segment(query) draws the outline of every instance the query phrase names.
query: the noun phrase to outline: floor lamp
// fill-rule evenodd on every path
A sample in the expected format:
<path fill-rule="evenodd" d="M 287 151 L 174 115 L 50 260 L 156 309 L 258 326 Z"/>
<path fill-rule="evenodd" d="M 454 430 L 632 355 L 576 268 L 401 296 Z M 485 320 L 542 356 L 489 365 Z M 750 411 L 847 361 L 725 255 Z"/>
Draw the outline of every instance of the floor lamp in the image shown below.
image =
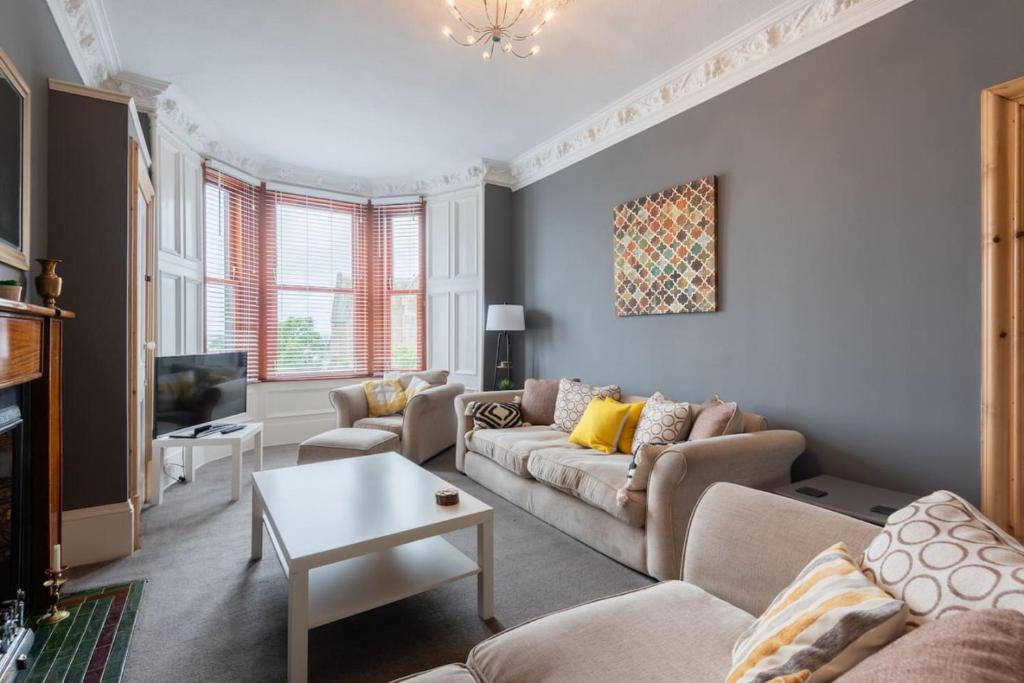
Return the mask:
<path fill-rule="evenodd" d="M 490 305 L 488 309 L 485 330 L 490 331 L 498 331 L 498 335 L 492 379 L 492 389 L 497 389 L 497 375 L 500 370 L 505 370 L 507 378 L 511 381 L 510 331 L 525 331 L 524 309 L 522 305 Z M 503 339 L 505 352 L 503 361 L 501 359 L 501 349 Z"/>

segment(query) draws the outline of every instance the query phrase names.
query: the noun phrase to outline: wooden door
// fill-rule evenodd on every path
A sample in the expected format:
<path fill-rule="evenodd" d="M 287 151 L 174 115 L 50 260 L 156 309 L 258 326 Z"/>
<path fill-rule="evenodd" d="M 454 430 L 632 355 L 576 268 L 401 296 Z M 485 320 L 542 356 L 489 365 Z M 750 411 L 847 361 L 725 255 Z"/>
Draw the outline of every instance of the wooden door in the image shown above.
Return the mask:
<path fill-rule="evenodd" d="M 990 518 L 1019 539 L 1024 540 L 1024 77 L 984 91 L 982 95 L 982 331 L 981 489 L 982 510 Z"/>
<path fill-rule="evenodd" d="M 129 488 L 135 517 L 134 528 L 134 548 L 141 548 L 141 506 L 146 497 L 147 472 L 151 462 L 152 387 L 151 382 L 155 351 L 155 296 L 154 275 L 155 269 L 154 240 L 154 192 L 144 160 L 137 144 L 132 140 L 131 151 L 131 169 L 132 187 L 129 246 L 131 258 L 130 281 L 130 328 L 129 335 L 130 391 Z"/>

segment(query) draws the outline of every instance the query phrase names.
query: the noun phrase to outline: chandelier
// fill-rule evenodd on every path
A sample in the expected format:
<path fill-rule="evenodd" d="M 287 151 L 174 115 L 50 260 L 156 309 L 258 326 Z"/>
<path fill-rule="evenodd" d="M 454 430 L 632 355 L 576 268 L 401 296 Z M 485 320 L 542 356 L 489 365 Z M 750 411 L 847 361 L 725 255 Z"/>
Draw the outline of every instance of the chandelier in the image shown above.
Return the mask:
<path fill-rule="evenodd" d="M 483 46 L 482 58 L 486 61 L 491 59 L 496 49 L 524 60 L 539 53 L 540 46 L 535 44 L 526 51 L 521 51 L 520 45 L 535 38 L 554 17 L 557 10 L 571 0 L 482 0 L 482 10 L 477 10 L 475 18 L 468 18 L 459 7 L 458 0 L 446 0 L 450 12 L 468 33 L 463 40 L 458 37 L 450 26 L 443 26 L 443 34 L 459 45 L 466 47 Z"/>

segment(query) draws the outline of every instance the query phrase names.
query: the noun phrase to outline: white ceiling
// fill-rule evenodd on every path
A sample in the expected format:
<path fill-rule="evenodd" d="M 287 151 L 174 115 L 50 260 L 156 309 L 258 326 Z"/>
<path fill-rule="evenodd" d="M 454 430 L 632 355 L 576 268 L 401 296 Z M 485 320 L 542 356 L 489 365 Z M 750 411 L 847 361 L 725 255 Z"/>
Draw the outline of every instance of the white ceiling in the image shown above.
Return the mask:
<path fill-rule="evenodd" d="M 525 61 L 498 54 L 489 64 L 480 59 L 480 49 L 459 47 L 441 36 L 441 25 L 453 23 L 442 0 L 103 0 L 121 69 L 172 82 L 202 114 L 224 144 L 236 152 L 268 162 L 327 173 L 376 178 L 422 173 L 480 158 L 508 160 L 560 132 L 782 4 L 784 0 L 574 0 L 540 36 L 541 54 Z M 459 0 L 467 12 L 480 0 Z"/>

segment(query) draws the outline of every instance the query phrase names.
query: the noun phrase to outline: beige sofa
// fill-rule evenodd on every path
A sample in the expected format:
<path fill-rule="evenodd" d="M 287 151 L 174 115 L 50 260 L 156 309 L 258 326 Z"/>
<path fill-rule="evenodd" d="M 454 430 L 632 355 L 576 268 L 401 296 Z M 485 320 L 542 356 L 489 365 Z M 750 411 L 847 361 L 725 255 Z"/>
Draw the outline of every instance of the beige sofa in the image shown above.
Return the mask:
<path fill-rule="evenodd" d="M 713 482 L 727 481 L 765 490 L 789 483 L 792 461 L 803 452 L 806 442 L 800 433 L 789 430 L 768 430 L 766 420 L 758 415 L 745 413 L 745 433 L 676 444 L 662 454 L 655 464 L 646 491 L 633 492 L 624 506 L 617 501 L 617 490 L 623 486 L 631 457 L 624 454 L 607 455 L 570 444 L 567 434 L 546 425 L 472 432 L 472 419 L 463 417 L 468 401 L 513 400 L 521 391 L 463 394 L 455 399 L 457 417 L 456 468 L 494 492 L 582 542 L 636 570 L 663 580 L 679 576 L 680 558 L 691 513 L 701 493 Z M 648 397 L 622 396 L 623 401 L 642 401 Z"/>
<path fill-rule="evenodd" d="M 530 621 L 483 641 L 471 650 L 466 665 L 450 665 L 402 680 L 418 683 L 519 683 L 587 683 L 637 681 L 648 683 L 722 683 L 730 669 L 732 646 L 739 636 L 815 555 L 836 542 L 844 541 L 855 558 L 880 531 L 878 527 L 794 500 L 724 482 L 710 486 L 695 508 L 682 560 L 681 580 L 672 580 L 592 602 Z"/>
<path fill-rule="evenodd" d="M 421 463 L 452 446 L 456 440 L 453 400 L 465 391 L 463 385 L 456 383 L 447 383 L 449 372 L 441 370 L 401 374 L 398 381 L 407 388 L 413 377 L 420 377 L 434 386 L 415 395 L 400 414 L 378 417 L 370 417 L 365 393 L 361 384 L 338 388 L 330 391 L 329 398 L 337 413 L 337 427 L 373 429 L 391 432 L 399 437 L 401 455 L 416 463 Z"/>

